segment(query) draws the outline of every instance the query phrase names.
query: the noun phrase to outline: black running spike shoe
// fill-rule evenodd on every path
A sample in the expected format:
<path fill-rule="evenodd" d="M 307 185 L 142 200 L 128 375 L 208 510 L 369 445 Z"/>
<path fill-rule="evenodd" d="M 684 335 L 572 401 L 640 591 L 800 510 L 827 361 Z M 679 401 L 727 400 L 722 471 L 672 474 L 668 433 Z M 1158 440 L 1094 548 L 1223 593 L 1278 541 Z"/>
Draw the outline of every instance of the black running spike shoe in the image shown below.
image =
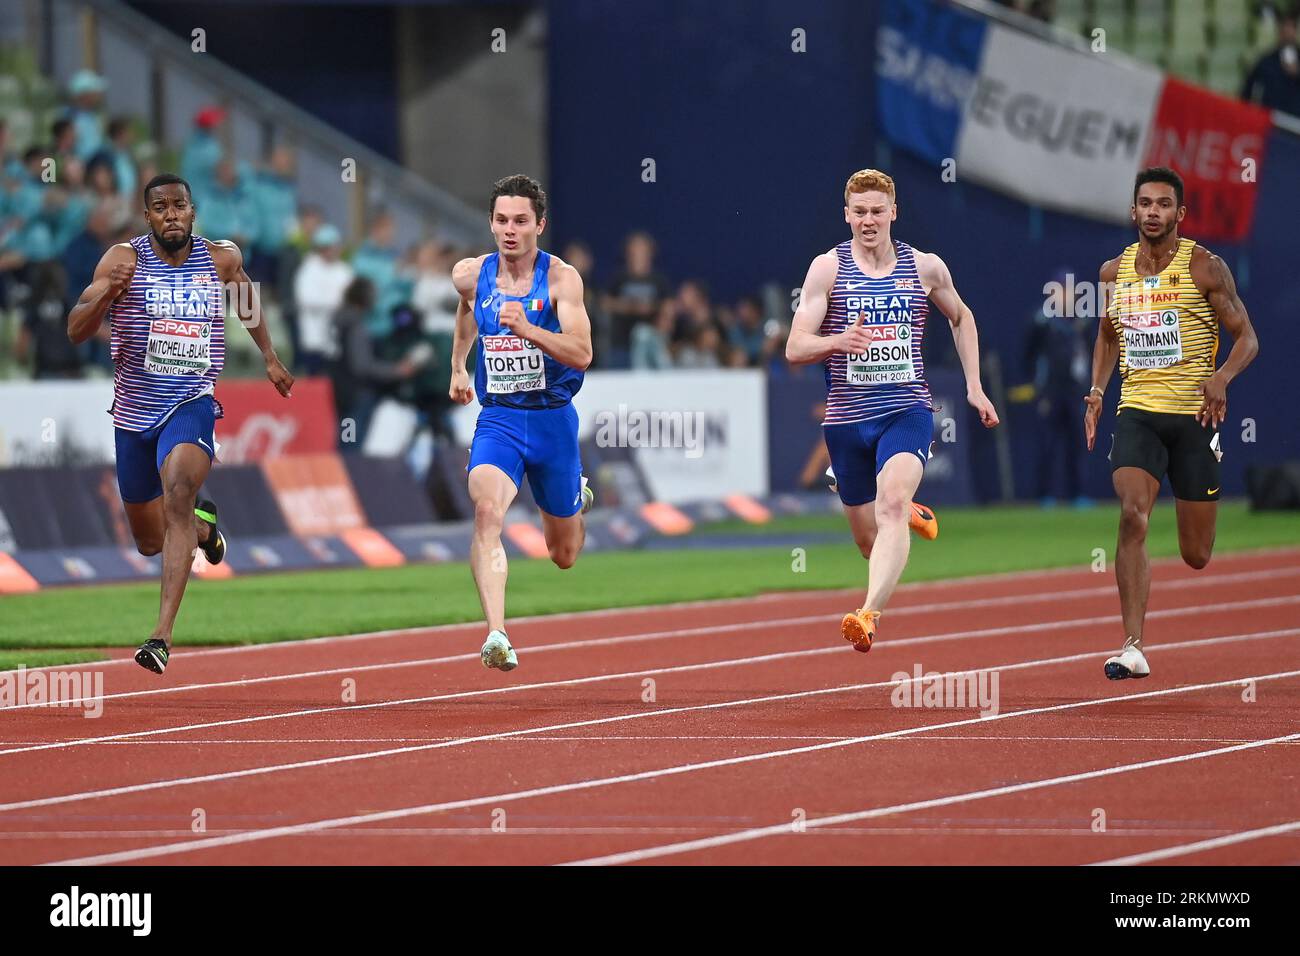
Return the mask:
<path fill-rule="evenodd" d="M 141 666 L 159 675 L 163 675 L 169 660 L 169 650 L 163 639 L 151 638 L 141 645 L 134 657 L 135 661 Z"/>
<path fill-rule="evenodd" d="M 201 499 L 196 502 L 195 515 L 209 526 L 210 531 L 207 541 L 200 545 L 205 557 L 210 564 L 215 565 L 220 564 L 224 559 L 226 552 L 226 543 L 224 537 L 217 526 L 217 508 L 213 501 L 206 499 Z"/>

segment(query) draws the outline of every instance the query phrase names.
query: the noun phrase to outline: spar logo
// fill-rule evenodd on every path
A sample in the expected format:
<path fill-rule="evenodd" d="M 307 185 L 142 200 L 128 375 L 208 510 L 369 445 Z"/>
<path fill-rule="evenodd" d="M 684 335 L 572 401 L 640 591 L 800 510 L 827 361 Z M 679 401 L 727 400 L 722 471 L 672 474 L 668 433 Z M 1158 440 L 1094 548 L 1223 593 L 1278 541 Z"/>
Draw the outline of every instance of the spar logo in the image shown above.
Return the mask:
<path fill-rule="evenodd" d="M 1138 331 L 1158 331 L 1164 328 L 1170 328 L 1176 325 L 1178 320 L 1178 311 L 1173 309 L 1160 310 L 1162 311 L 1139 312 L 1121 316 L 1121 321 L 1125 327 Z"/>
<path fill-rule="evenodd" d="M 533 343 L 516 336 L 485 336 L 482 340 L 485 352 L 516 352 L 524 348 L 536 350 L 537 346 Z"/>
<path fill-rule="evenodd" d="M 910 339 L 911 331 L 909 325 L 900 323 L 891 323 L 883 325 L 866 325 L 862 327 L 874 344 L 906 343 Z"/>
<path fill-rule="evenodd" d="M 208 338 L 210 334 L 210 324 L 205 322 L 184 321 L 172 319 L 156 319 L 152 324 L 152 331 L 157 334 L 171 335 L 192 338 Z"/>

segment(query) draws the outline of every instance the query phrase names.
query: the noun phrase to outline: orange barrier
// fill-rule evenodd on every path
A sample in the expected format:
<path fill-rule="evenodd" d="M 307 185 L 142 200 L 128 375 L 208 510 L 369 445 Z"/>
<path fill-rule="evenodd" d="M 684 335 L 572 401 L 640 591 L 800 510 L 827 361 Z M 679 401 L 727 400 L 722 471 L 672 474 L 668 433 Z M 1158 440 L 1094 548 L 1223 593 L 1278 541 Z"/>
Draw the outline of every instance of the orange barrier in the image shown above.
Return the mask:
<path fill-rule="evenodd" d="M 678 509 L 665 502 L 651 502 L 642 506 L 640 512 L 643 518 L 654 528 L 662 534 L 673 536 L 689 533 L 693 527 L 693 523 L 690 518 Z"/>
<path fill-rule="evenodd" d="M 736 515 L 749 523 L 760 524 L 767 524 L 771 519 L 771 512 L 755 499 L 747 495 L 737 493 L 724 498 L 724 504 Z"/>
<path fill-rule="evenodd" d="M 0 551 L 0 594 L 25 593 L 39 590 L 40 584 L 21 565 L 8 554 Z"/>
<path fill-rule="evenodd" d="M 405 557 L 391 542 L 375 529 L 367 527 L 349 529 L 341 532 L 340 536 L 350 549 L 356 553 L 368 567 L 390 567 L 405 564 Z"/>
<path fill-rule="evenodd" d="M 350 478 L 338 455 L 331 453 L 266 459 L 260 464 L 268 484 L 275 495 L 281 511 L 291 532 L 302 536 L 339 535 L 348 530 L 365 528 L 367 523 Z"/>
<path fill-rule="evenodd" d="M 546 543 L 544 533 L 534 525 L 524 522 L 519 522 L 506 526 L 506 536 L 530 558 L 543 558 L 549 556 L 549 549 Z"/>

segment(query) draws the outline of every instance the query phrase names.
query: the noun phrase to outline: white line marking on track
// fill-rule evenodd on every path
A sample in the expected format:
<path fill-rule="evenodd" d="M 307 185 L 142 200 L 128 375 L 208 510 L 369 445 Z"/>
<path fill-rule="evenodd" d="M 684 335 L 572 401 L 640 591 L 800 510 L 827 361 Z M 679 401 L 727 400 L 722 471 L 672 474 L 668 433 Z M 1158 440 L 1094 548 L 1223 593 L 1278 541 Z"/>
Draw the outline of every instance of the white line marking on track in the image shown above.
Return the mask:
<path fill-rule="evenodd" d="M 339 828 L 320 831 L 318 837 L 374 838 L 405 837 L 464 837 L 489 836 L 498 840 L 505 834 L 514 836 L 669 835 L 713 834 L 724 822 L 711 826 L 520 826 L 513 823 L 503 832 L 488 827 L 387 827 Z M 1192 837 L 1219 830 L 1207 828 L 1111 828 L 1099 834 L 1089 827 L 979 826 L 955 827 L 941 822 L 930 826 L 890 827 L 838 827 L 814 832 L 821 837 L 866 836 L 1029 836 L 1076 836 L 1093 838 L 1130 838 L 1138 836 Z M 98 830 L 24 831 L 0 832 L 0 840 L 172 838 L 189 836 L 193 831 L 186 828 L 167 830 Z M 205 832 L 215 835 L 244 833 L 241 829 L 209 827 Z"/>
<path fill-rule="evenodd" d="M 1251 830 L 1168 848 L 1116 858 L 1091 864 L 1095 866 L 1128 866 L 1149 863 L 1278 835 L 1300 831 L 1300 820 Z"/>
<path fill-rule="evenodd" d="M 333 756 L 276 765 L 269 765 L 184 778 L 179 778 L 0 804 L 0 812 L 46 806 L 202 783 L 243 778 L 268 774 L 420 752 L 478 743 L 499 741 L 546 732 L 609 724 L 628 720 L 763 703 L 892 686 L 915 682 L 914 677 L 904 681 L 885 681 L 832 687 L 760 697 L 659 709 L 532 728 L 525 728 L 414 746 Z M 1090 659 L 1096 655 L 1093 651 L 1074 655 L 951 672 L 955 675 L 992 671 L 1012 671 Z M 1165 650 L 1187 649 L 1202 645 L 1297 636 L 1300 628 L 1283 631 L 1229 636 L 1164 645 Z M 853 742 L 862 738 L 850 737 L 837 742 Z M 882 739 L 899 735 L 887 733 Z M 930 725 L 937 729 L 945 725 Z M 964 726 L 959 722 L 951 726 Z"/>
<path fill-rule="evenodd" d="M 1262 682 L 1300 676 L 1300 670 L 1260 675 L 1246 675 L 1235 679 L 1027 709 L 934 724 L 837 741 L 602 778 L 597 778 L 513 792 L 255 830 L 236 835 L 195 840 L 61 861 L 52 865 L 97 865 L 153 858 L 179 853 L 262 840 L 451 810 L 596 788 L 842 748 L 872 741 L 1013 718 L 1133 701 L 1242 685 L 1246 681 Z M 1196 758 L 1192 755 L 1130 765 L 1126 768 L 1090 772 L 1067 778 L 1054 778 L 1057 783 Z M 1300 738 L 1300 733 L 1282 737 L 1203 752 L 1198 756 L 1210 756 Z M 735 701 L 692 707 L 701 710 L 737 705 Z M 1037 661 L 986 669 L 1006 670 L 1037 665 Z M 1017 785 L 1018 789 L 1032 789 L 1045 783 Z M 948 803 L 962 802 L 961 796 L 942 799 Z M 931 802 L 915 805 L 901 805 L 922 810 Z M 996 791 L 985 791 L 983 795 L 993 795 Z M 877 811 L 866 811 L 867 815 L 877 815 Z"/>
<path fill-rule="evenodd" d="M 947 806 L 1073 783 L 1232 753 L 1300 739 L 1300 733 L 1209 750 L 1140 762 L 943 797 L 810 819 L 801 824 L 808 830 L 919 810 Z M 708 838 L 585 859 L 564 864 L 570 866 L 617 865 L 642 861 L 791 833 L 791 823 L 786 822 Z"/>
<path fill-rule="evenodd" d="M 107 741 L 93 746 L 177 746 L 256 745 L 279 746 L 302 744 L 334 745 L 356 743 L 377 743 L 384 744 L 437 742 L 459 740 L 457 736 L 432 736 L 428 737 L 322 738 L 280 738 L 148 740 Z M 926 737 L 925 741 L 951 741 L 1042 742 L 1055 741 L 1111 743 L 1118 742 L 1155 743 L 1245 743 L 1249 738 L 1197 737 L 1053 736 L 1031 735 L 963 735 Z M 602 735 L 596 738 L 589 736 L 537 735 L 528 739 L 535 742 L 580 742 L 591 744 L 620 741 L 718 741 L 717 735 Z M 728 732 L 726 740 L 850 740 L 852 735 L 801 734 L 796 735 L 746 734 Z M 0 744 L 26 745 L 39 744 L 39 741 L 0 741 Z"/>
<path fill-rule="evenodd" d="M 860 589 L 811 590 L 778 592 L 745 597 L 578 611 L 513 618 L 509 624 L 552 623 L 578 618 L 641 614 L 651 615 L 663 611 L 800 600 L 832 600 L 842 595 L 859 593 Z M 211 647 L 188 650 L 182 645 L 177 651 L 183 652 L 186 659 L 363 640 L 425 634 L 432 636 L 460 630 L 481 634 L 485 628 L 481 622 L 462 622 L 422 627 L 411 627 L 224 647 Z M 901 615 L 1013 604 L 1017 602 L 1033 603 L 1074 598 L 1112 596 L 1116 593 L 1113 584 L 1061 592 L 1036 591 L 1029 594 L 922 604 L 889 609 L 891 620 Z M 1210 578 L 1183 578 L 1151 582 L 1152 592 L 1300 576 L 1300 565 L 1254 571 L 1220 573 Z M 909 582 L 898 587 L 896 594 L 931 588 L 959 586 L 1006 579 L 1027 579 L 1080 573 L 1077 568 L 1061 568 L 1032 572 L 1009 572 L 936 581 Z M 48 665 L 27 670 L 95 668 L 135 663 L 130 654 L 119 658 L 69 665 Z M 1290 549 L 1269 550 L 1252 552 L 1235 552 L 1227 559 L 1275 554 L 1279 556 L 1300 556 L 1300 552 Z M 1153 571 L 1165 566 L 1178 567 L 1181 559 L 1170 558 L 1151 561 Z M 748 624 L 769 624 L 773 622 L 756 619 Z M 837 619 L 842 615 L 829 615 L 825 619 Z"/>
<path fill-rule="evenodd" d="M 442 657 L 407 660 L 368 665 L 344 666 L 321 670 L 152 689 L 11 705 L 0 708 L 0 712 L 41 708 L 64 708 L 94 702 L 264 683 L 478 660 L 480 655 L 476 652 Z M 1034 633 L 1080 627 L 1097 627 L 1122 621 L 1120 614 L 952 632 L 881 642 L 879 650 L 1016 633 Z M 529 655 L 549 651 L 578 649 L 707 634 L 730 633 L 750 630 L 756 625 L 748 623 L 715 625 L 589 639 L 523 648 Z M 1148 612 L 1147 620 L 1295 604 L 1300 604 L 1300 596 L 1295 595 L 1187 606 Z M 843 652 L 844 646 L 829 646 L 726 661 L 679 666 L 679 671 Z M 296 715 L 449 699 L 459 695 L 444 695 L 434 698 L 417 698 L 292 712 Z M 764 627 L 786 627 L 840 620 L 841 614 L 778 619 L 762 622 Z M 507 692 L 570 683 L 560 681 L 461 691 L 459 696 Z M 670 672 L 665 670 L 629 672 L 574 679 L 578 683 Z M 98 744 L 115 738 L 97 737 L 88 739 Z M 189 724 L 175 730 L 193 729 Z M 64 745 L 76 745 L 76 741 L 66 741 Z M 0 754 L 19 752 L 0 750 Z"/>

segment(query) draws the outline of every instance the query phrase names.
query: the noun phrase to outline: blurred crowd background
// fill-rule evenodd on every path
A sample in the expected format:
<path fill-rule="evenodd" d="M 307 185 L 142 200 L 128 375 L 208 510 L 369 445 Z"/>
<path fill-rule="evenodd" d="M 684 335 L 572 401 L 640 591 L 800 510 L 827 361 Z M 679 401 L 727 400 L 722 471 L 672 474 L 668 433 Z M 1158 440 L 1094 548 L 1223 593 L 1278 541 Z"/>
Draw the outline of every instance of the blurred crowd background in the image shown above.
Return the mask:
<path fill-rule="evenodd" d="M 330 377 L 340 417 L 353 417 L 362 431 L 375 406 L 388 398 L 413 408 L 436 435 L 449 436 L 447 387 L 456 298 L 449 271 L 456 260 L 490 250 L 485 217 L 481 246 L 455 240 L 431 222 L 419 239 L 401 241 L 395 210 L 367 196 L 359 219 L 337 222 L 301 187 L 300 155 L 291 142 L 268 143 L 263 155 L 235 148 L 228 110 L 214 102 L 195 108 L 184 140 L 167 142 L 144 116 L 113 114 L 106 107 L 107 76 L 84 67 L 57 85 L 25 51 L 9 49 L 0 63 L 0 104 L 16 107 L 0 112 L 0 378 L 74 378 L 112 375 L 106 331 L 79 348 L 64 334 L 67 313 L 107 247 L 144 232 L 141 184 L 159 171 L 176 170 L 191 183 L 198 214 L 196 234 L 238 242 L 261 296 L 280 356 L 299 374 Z M 601 223 L 603 241 L 588 241 L 570 217 L 552 250 L 583 274 L 595 341 L 595 368 L 639 370 L 761 368 L 776 376 L 789 374 L 783 358 L 794 286 L 808 255 L 786 255 L 788 275 L 773 276 L 736 295 L 737 284 L 725 248 L 709 261 L 671 254 L 674 236 L 616 215 L 620 240 Z M 1170 72 L 1276 110 L 1300 115 L 1300 67 L 1293 5 L 1265 0 L 1183 0 L 1146 4 L 1129 0 L 1000 0 L 1087 43 L 1096 22 L 1109 24 L 1108 43 Z M 1074 457 L 1075 398 L 1085 385 L 1094 320 L 1049 316 L 1039 309 L 1018 318 L 1020 350 L 1003 350 L 1003 377 L 1061 439 L 1040 447 L 1040 497 L 1051 498 L 1048 476 L 1055 461 Z M 257 353 L 245 334 L 229 334 L 228 375 L 260 375 Z M 927 359 L 936 366 L 954 363 L 950 339 L 941 329 L 927 345 Z M 1077 466 L 1067 461 L 1062 498 L 1080 497 Z"/>

